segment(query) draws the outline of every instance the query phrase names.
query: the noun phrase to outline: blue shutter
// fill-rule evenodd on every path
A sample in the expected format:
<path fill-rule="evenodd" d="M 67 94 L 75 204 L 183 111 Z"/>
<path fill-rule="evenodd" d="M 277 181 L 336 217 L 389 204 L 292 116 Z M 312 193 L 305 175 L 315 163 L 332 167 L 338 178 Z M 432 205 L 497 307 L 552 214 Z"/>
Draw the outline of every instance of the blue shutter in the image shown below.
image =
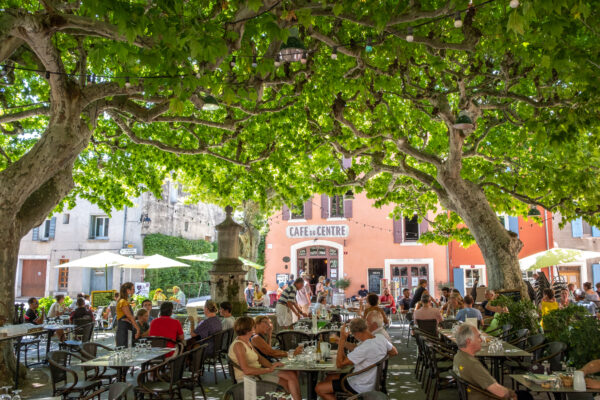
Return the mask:
<path fill-rule="evenodd" d="M 581 217 L 571 221 L 572 233 L 572 237 L 575 238 L 579 238 L 583 237 L 583 226 L 582 219 Z"/>
<path fill-rule="evenodd" d="M 517 234 L 518 238 L 519 236 L 519 232 L 518 217 L 512 216 L 508 216 L 508 218 L 509 230 Z"/>
<path fill-rule="evenodd" d="M 56 217 L 52 217 L 50 221 L 49 231 L 48 236 L 49 239 L 53 239 L 55 238 L 56 222 Z"/>
<path fill-rule="evenodd" d="M 594 226 L 592 226 L 592 236 L 595 237 L 600 237 L 600 229 Z"/>
<path fill-rule="evenodd" d="M 592 264 L 592 271 L 593 285 L 595 286 L 596 283 L 600 282 L 600 264 Z"/>
<path fill-rule="evenodd" d="M 32 231 L 32 240 L 34 241 L 38 241 L 39 239 L 39 227 L 34 227 Z"/>
<path fill-rule="evenodd" d="M 463 269 L 459 268 L 454 268 L 453 272 L 454 282 L 454 288 L 455 288 L 460 292 L 461 296 L 465 297 L 464 296 L 464 273 Z"/>

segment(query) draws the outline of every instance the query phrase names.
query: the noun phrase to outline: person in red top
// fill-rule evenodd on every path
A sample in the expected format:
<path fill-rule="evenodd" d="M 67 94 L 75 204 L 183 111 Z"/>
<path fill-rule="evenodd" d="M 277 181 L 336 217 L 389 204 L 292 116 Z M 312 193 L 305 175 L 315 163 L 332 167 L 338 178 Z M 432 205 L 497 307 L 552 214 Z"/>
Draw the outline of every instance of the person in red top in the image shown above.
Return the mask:
<path fill-rule="evenodd" d="M 181 324 L 178 320 L 171 317 L 173 310 L 173 303 L 166 301 L 161 304 L 160 311 L 160 317 L 153 319 L 150 325 L 149 336 L 165 337 L 177 341 L 184 342 L 184 333 Z M 175 343 L 167 343 L 167 347 L 175 347 Z M 170 357 L 173 353 L 171 352 L 165 356 Z"/>
<path fill-rule="evenodd" d="M 395 313 L 396 313 L 396 310 L 395 301 L 393 297 L 390 293 L 390 292 L 389 288 L 385 288 L 383 294 L 380 298 L 380 304 L 384 306 L 385 306 L 384 310 L 386 314 Z"/>

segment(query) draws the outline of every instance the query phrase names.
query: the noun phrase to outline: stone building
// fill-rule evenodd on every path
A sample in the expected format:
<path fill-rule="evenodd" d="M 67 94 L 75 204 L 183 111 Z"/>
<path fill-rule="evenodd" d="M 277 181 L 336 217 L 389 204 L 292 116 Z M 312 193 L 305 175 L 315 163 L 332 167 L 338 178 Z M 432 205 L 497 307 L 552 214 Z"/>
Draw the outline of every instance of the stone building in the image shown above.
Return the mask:
<path fill-rule="evenodd" d="M 93 290 L 105 290 L 105 268 L 97 269 L 75 268 L 53 268 L 57 265 L 103 251 L 118 252 L 125 255 L 136 256 L 143 256 L 143 239 L 146 234 L 157 233 L 191 239 L 215 240 L 215 226 L 223 220 L 225 215 L 222 209 L 214 205 L 203 203 L 185 204 L 186 195 L 177 183 L 167 182 L 163 186 L 162 199 L 158 199 L 148 192 L 133 200 L 135 206 L 113 211 L 109 215 L 93 204 L 85 200 L 79 200 L 75 208 L 50 216 L 38 227 L 29 232 L 21 241 L 15 285 L 16 298 L 38 297 L 52 295 L 58 292 L 72 296 L 79 292 L 88 293 Z M 118 288 L 121 283 L 127 281 L 142 281 L 144 270 L 109 267 L 106 271 L 109 289 Z"/>

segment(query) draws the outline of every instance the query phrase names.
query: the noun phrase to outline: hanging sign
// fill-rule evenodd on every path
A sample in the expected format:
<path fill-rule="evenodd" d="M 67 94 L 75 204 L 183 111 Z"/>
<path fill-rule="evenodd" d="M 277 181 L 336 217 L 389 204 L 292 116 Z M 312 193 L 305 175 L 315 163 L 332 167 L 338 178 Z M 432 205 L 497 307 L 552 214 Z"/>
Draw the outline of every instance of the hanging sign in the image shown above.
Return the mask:
<path fill-rule="evenodd" d="M 288 238 L 308 238 L 331 237 L 339 237 L 341 238 L 349 236 L 349 225 L 337 224 L 339 225 L 291 225 L 286 227 L 286 233 Z"/>

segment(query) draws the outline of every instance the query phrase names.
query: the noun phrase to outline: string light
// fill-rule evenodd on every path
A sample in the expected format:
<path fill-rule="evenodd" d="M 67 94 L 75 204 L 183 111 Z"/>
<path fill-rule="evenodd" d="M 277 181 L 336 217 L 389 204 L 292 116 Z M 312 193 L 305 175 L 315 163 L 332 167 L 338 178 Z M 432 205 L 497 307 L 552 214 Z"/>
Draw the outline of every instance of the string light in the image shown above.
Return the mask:
<path fill-rule="evenodd" d="M 454 21 L 454 27 L 456 28 L 460 28 L 464 25 L 463 24 L 461 17 L 461 13 L 460 12 L 456 12 L 455 14 Z"/>
<path fill-rule="evenodd" d="M 331 59 L 336 60 L 337 60 L 338 57 L 337 52 L 337 46 L 334 46 L 332 50 Z"/>
<path fill-rule="evenodd" d="M 519 8 L 519 0 L 511 0 L 509 4 L 511 8 L 516 9 L 518 6 Z"/>
<path fill-rule="evenodd" d="M 235 67 L 236 63 L 236 56 L 233 56 L 231 61 L 230 62 L 230 67 L 233 68 Z"/>
<path fill-rule="evenodd" d="M 279 67 L 281 64 L 281 57 L 278 53 L 275 58 L 275 59 L 274 63 L 275 67 Z"/>
<path fill-rule="evenodd" d="M 372 52 L 373 50 L 371 38 L 369 37 L 366 42 L 365 51 L 368 53 Z"/>
<path fill-rule="evenodd" d="M 413 31 L 413 27 L 408 27 L 407 30 L 406 41 L 409 42 L 413 42 L 414 40 Z"/>
<path fill-rule="evenodd" d="M 302 64 L 306 64 L 307 62 L 307 53 L 305 50 L 302 55 L 301 62 Z"/>
<path fill-rule="evenodd" d="M 256 68 L 258 64 L 257 63 L 257 56 L 253 56 L 252 67 L 255 68 Z"/>

